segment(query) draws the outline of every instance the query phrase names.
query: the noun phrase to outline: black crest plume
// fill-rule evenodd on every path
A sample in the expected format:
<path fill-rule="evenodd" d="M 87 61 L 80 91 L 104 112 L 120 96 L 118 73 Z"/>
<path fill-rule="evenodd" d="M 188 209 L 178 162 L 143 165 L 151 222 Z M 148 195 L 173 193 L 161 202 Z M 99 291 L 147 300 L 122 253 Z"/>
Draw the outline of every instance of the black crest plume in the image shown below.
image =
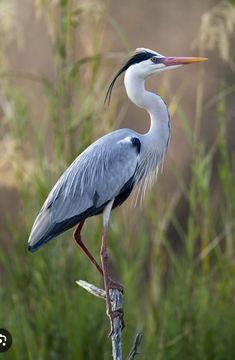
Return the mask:
<path fill-rule="evenodd" d="M 118 77 L 130 67 L 131 65 L 139 63 L 150 58 L 156 54 L 147 51 L 143 50 L 144 51 L 139 51 L 134 54 L 126 63 L 117 73 L 110 84 L 105 97 L 104 103 L 106 103 L 108 100 L 108 105 L 110 102 L 113 87 Z"/>

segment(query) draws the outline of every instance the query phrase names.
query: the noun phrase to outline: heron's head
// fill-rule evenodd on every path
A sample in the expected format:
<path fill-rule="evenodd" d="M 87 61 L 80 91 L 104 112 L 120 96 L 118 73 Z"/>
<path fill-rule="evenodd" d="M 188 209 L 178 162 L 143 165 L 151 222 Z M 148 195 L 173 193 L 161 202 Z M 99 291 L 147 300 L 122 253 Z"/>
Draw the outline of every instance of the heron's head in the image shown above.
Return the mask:
<path fill-rule="evenodd" d="M 110 99 L 113 87 L 117 79 L 122 73 L 126 71 L 130 71 L 136 75 L 144 79 L 154 74 L 165 70 L 172 69 L 185 65 L 208 60 L 207 58 L 197 57 L 167 57 L 160 54 L 152 50 L 144 48 L 138 48 L 130 59 L 126 63 L 118 72 L 115 76 L 110 85 L 107 92 L 105 100 L 111 101 Z"/>

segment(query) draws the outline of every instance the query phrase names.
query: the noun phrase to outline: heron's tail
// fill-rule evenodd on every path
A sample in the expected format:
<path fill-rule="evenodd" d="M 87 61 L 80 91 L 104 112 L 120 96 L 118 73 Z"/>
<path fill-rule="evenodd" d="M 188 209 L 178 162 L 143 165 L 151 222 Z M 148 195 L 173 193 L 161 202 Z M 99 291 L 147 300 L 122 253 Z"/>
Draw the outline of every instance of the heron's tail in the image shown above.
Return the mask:
<path fill-rule="evenodd" d="M 51 220 L 50 211 L 46 210 L 42 210 L 38 215 L 35 221 L 30 234 L 28 242 L 28 247 L 29 251 L 33 252 L 35 251 L 55 236 L 52 231 L 54 227 L 54 225 Z"/>

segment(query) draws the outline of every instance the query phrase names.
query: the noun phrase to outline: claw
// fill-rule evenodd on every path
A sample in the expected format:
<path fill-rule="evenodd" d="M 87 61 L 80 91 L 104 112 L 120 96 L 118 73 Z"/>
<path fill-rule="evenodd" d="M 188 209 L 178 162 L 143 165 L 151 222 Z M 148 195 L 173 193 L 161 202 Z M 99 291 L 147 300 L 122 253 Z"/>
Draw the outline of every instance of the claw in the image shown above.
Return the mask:
<path fill-rule="evenodd" d="M 111 330 L 109 335 L 110 337 L 113 333 L 114 329 L 114 318 L 118 316 L 121 322 L 122 328 L 124 328 L 123 313 L 122 309 L 114 311 L 112 311 L 112 306 L 110 296 L 110 290 L 112 289 L 116 289 L 123 293 L 123 287 L 122 285 L 118 283 L 113 281 L 109 276 L 108 269 L 108 265 L 107 242 L 107 233 L 108 221 L 114 200 L 113 200 L 107 204 L 104 210 L 103 215 L 104 224 L 103 231 L 101 250 L 101 255 L 102 269 L 104 280 L 104 284 L 106 295 L 106 312 L 110 320 L 111 326 Z"/>
<path fill-rule="evenodd" d="M 117 317 L 119 317 L 121 322 L 121 330 L 123 330 L 125 326 L 124 319 L 124 315 L 123 308 L 122 310 L 121 308 L 116 310 L 110 312 L 110 313 L 106 314 L 109 316 L 111 325 L 111 329 L 109 335 L 108 333 L 108 337 L 112 336 L 114 329 L 114 319 Z"/>
<path fill-rule="evenodd" d="M 123 285 L 118 282 L 117 282 L 113 280 L 109 277 L 108 280 L 108 285 L 109 289 L 116 289 L 122 292 L 122 294 L 124 290 Z"/>

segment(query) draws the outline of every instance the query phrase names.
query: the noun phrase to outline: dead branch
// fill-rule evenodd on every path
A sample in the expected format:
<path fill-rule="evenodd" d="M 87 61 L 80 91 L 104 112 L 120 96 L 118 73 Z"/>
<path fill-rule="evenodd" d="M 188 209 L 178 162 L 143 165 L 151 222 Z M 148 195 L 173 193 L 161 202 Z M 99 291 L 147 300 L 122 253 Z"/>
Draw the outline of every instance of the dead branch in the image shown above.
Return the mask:
<path fill-rule="evenodd" d="M 114 360 L 122 360 L 122 340 L 121 336 L 122 328 L 122 316 L 121 312 L 123 312 L 123 294 L 121 290 L 117 289 L 110 289 L 110 296 L 112 311 L 117 314 L 113 321 L 113 330 L 111 334 L 112 348 L 112 354 Z M 75 282 L 83 288 L 93 295 L 97 297 L 101 298 L 105 300 L 105 291 L 99 288 L 82 280 Z"/>
<path fill-rule="evenodd" d="M 118 289 L 110 289 L 109 293 L 111 302 L 112 312 L 116 313 L 116 316 L 113 321 L 113 330 L 111 334 L 112 348 L 112 355 L 114 360 L 123 360 L 122 351 L 122 339 L 121 335 L 122 335 L 123 300 L 123 292 Z M 93 295 L 102 299 L 105 300 L 106 296 L 105 295 L 105 291 L 83 280 L 78 280 L 80 281 L 76 281 L 77 284 Z M 133 360 L 136 355 L 138 355 L 138 348 L 142 338 L 142 333 L 137 333 L 133 346 L 128 356 L 127 360 Z M 112 325 L 110 321 L 111 328 L 112 330 Z"/>

